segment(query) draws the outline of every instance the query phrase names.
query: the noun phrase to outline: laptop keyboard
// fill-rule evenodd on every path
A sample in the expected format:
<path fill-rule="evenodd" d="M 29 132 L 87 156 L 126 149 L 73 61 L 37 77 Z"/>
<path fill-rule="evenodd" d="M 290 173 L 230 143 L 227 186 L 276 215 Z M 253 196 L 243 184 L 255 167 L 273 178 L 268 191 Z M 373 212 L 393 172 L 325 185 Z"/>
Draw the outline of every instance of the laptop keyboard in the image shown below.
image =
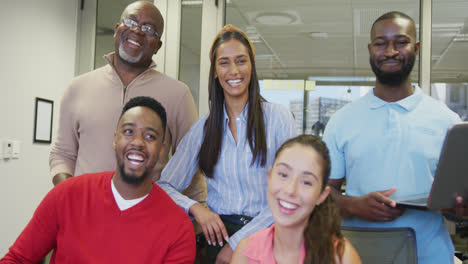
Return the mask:
<path fill-rule="evenodd" d="M 421 198 L 406 200 L 402 201 L 405 203 L 418 204 L 426 204 L 427 202 L 427 197 L 423 197 Z"/>

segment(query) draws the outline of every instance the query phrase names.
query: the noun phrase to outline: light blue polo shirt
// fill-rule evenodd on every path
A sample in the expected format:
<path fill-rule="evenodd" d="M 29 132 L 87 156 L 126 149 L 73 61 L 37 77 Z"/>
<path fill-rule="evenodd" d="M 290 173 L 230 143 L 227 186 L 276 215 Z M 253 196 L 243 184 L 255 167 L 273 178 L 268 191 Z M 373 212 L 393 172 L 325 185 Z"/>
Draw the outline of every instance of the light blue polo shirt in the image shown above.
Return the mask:
<path fill-rule="evenodd" d="M 340 179 L 346 176 L 346 194 L 352 196 L 362 196 L 374 191 L 379 191 L 397 187 L 397 192 L 389 198 L 395 199 L 399 197 L 429 193 L 432 183 L 442 146 L 447 130 L 455 123 L 462 120 L 444 104 L 424 94 L 419 87 L 414 87 L 415 91 L 412 95 L 397 102 L 388 103 L 375 96 L 372 89 L 366 95 L 354 102 L 347 105 L 335 113 L 328 123 L 324 133 L 324 140 L 329 148 L 332 164 L 331 179 Z M 452 263 L 454 252 L 453 244 L 442 220 L 442 215 L 433 211 L 408 210 L 405 214 L 391 222 L 369 222 L 356 217 L 344 220 L 342 225 L 364 227 L 410 227 L 415 230 L 417 243 L 419 263 Z"/>

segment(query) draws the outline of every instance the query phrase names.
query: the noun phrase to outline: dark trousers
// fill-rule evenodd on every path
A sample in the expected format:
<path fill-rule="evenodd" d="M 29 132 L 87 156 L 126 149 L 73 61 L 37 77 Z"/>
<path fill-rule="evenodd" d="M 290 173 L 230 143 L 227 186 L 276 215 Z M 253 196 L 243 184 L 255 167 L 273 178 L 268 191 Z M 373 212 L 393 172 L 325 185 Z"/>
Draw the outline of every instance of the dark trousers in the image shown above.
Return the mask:
<path fill-rule="evenodd" d="M 239 215 L 234 215 L 224 216 L 220 215 L 221 218 L 225 226 L 229 236 L 231 236 L 239 230 L 253 218 L 245 216 Z M 222 247 L 218 245 L 215 246 L 206 244 L 206 253 L 207 263 L 212 264 L 214 264 L 216 260 L 217 254 L 221 251 Z M 222 242 L 225 246 L 228 242 Z"/>

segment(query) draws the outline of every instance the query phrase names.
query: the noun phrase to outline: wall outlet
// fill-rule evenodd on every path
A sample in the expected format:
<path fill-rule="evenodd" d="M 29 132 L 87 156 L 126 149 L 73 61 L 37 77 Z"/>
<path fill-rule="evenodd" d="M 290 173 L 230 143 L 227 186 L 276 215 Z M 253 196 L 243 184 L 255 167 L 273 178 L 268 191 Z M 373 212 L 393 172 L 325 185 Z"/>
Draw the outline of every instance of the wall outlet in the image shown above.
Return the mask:
<path fill-rule="evenodd" d="M 3 147 L 3 159 L 8 159 L 12 158 L 12 153 L 13 145 L 12 141 L 8 140 L 3 140 L 2 149 Z"/>
<path fill-rule="evenodd" d="M 13 141 L 12 142 L 12 158 L 15 159 L 19 159 L 21 150 L 21 141 L 15 140 Z"/>

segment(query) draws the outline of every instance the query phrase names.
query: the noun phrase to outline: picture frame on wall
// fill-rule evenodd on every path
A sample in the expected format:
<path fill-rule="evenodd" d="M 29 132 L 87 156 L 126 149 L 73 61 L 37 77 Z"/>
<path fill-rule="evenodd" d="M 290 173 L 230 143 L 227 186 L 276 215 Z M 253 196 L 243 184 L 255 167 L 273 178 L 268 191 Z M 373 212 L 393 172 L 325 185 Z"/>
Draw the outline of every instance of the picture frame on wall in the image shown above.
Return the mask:
<path fill-rule="evenodd" d="M 35 99 L 35 109 L 34 128 L 34 132 L 33 143 L 51 143 L 52 137 L 53 110 L 54 101 L 37 97 Z"/>

